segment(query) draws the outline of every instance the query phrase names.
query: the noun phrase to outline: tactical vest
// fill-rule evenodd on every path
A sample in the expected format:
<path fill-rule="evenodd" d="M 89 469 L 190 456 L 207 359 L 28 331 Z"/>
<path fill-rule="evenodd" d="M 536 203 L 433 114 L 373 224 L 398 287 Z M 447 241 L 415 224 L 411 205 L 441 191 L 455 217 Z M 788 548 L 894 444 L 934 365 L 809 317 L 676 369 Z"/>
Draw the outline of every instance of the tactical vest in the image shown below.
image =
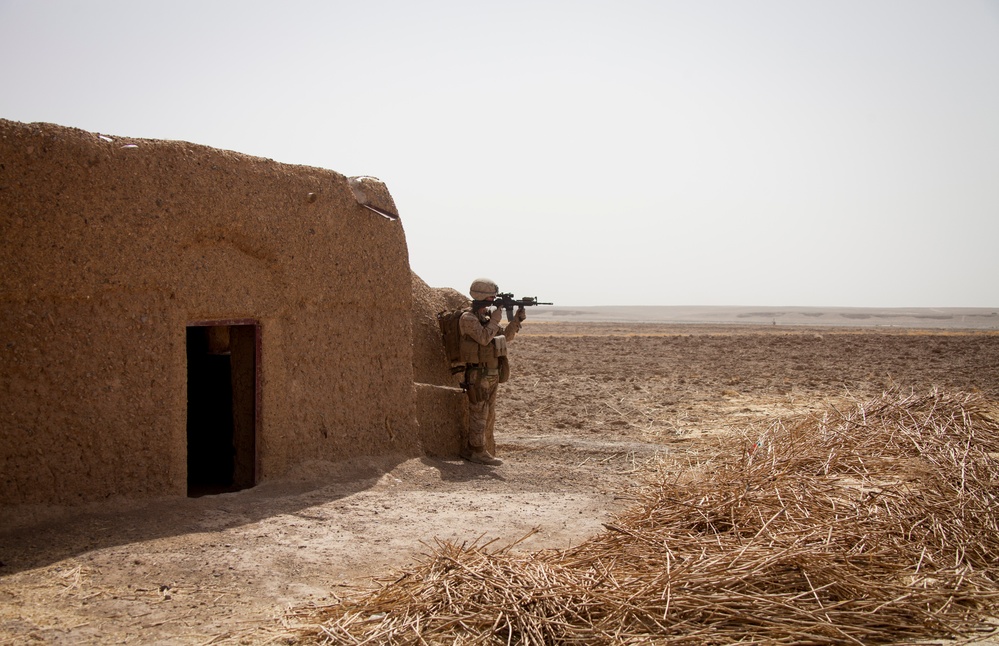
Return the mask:
<path fill-rule="evenodd" d="M 460 319 L 463 314 L 472 311 L 467 308 L 437 313 L 437 318 L 442 335 L 443 344 L 448 361 L 452 364 L 452 372 L 458 372 L 465 364 L 488 364 L 496 366 L 497 362 L 506 363 L 499 358 L 506 356 L 506 337 L 502 335 L 495 336 L 491 343 L 485 346 L 481 345 L 474 340 L 461 334 L 460 327 Z"/>
<path fill-rule="evenodd" d="M 466 336 L 462 335 L 460 339 L 459 350 L 460 348 L 460 360 L 462 363 L 483 364 L 490 364 L 495 366 L 498 358 L 506 355 L 506 336 L 498 335 L 492 339 L 491 343 L 485 346 L 481 345 L 476 341 Z"/>

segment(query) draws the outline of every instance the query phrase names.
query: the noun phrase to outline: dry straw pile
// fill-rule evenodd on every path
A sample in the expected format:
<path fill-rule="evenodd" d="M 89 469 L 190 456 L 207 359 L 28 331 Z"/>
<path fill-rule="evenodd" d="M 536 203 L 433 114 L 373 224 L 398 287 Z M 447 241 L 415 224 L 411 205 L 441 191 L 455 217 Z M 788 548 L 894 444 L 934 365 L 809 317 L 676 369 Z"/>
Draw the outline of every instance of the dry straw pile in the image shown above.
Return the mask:
<path fill-rule="evenodd" d="M 719 445 L 711 458 L 677 472 L 678 464 L 664 465 L 636 507 L 606 526 L 607 531 L 575 548 L 522 554 L 511 548 L 440 544 L 423 564 L 377 591 L 299 616 L 315 622 L 309 641 L 358 644 L 783 643 L 803 644 L 911 642 L 915 640 L 982 635 L 999 606 L 999 508 L 999 416 L 976 396 L 939 393 L 917 396 L 893 391 L 846 414 L 834 410 L 824 417 L 773 423 L 746 451 L 746 441 L 733 436 Z"/>

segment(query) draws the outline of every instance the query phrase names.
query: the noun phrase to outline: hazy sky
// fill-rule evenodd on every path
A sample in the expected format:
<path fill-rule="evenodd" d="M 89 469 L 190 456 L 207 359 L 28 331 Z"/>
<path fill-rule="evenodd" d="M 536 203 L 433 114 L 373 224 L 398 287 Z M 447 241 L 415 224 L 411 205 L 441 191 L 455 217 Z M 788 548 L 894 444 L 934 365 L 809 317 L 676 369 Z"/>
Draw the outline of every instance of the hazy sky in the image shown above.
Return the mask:
<path fill-rule="evenodd" d="M 197 1 L 0 0 L 0 117 L 25 122 L 42 121 L 124 136 L 182 140 L 386 181 L 400 209 L 414 271 L 431 285 L 465 289 L 476 275 L 492 276 L 502 289 L 567 305 L 692 305 L 999 306 L 999 0 L 505 0 Z"/>

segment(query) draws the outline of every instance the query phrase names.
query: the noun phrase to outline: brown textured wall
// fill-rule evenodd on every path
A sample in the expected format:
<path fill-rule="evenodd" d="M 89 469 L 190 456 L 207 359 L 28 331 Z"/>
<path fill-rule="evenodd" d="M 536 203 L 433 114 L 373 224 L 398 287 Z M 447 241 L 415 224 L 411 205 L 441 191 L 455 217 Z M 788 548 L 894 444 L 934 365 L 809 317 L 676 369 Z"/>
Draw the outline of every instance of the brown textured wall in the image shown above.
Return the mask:
<path fill-rule="evenodd" d="M 431 288 L 414 273 L 413 278 L 413 366 L 414 378 L 417 383 L 417 407 L 421 428 L 421 441 L 426 452 L 433 455 L 454 456 L 460 451 L 465 427 L 467 423 L 467 404 L 465 395 L 457 388 L 461 378 L 450 373 L 436 316 L 439 312 L 469 306 L 469 298 L 450 288 Z"/>
<path fill-rule="evenodd" d="M 112 495 L 184 495 L 186 484 L 186 326 L 194 321 L 254 319 L 260 325 L 260 400 L 257 441 L 258 479 L 280 475 L 306 459 L 338 460 L 361 454 L 450 450 L 447 438 L 420 426 L 414 368 L 432 360 L 429 335 L 413 343 L 411 307 L 413 285 L 402 224 L 359 205 L 346 177 L 330 170 L 290 165 L 187 143 L 104 136 L 49 124 L 24 124 L 0 119 L 0 399 L 0 504 L 89 501 Z M 430 367 L 419 367 L 420 381 L 443 383 Z"/>

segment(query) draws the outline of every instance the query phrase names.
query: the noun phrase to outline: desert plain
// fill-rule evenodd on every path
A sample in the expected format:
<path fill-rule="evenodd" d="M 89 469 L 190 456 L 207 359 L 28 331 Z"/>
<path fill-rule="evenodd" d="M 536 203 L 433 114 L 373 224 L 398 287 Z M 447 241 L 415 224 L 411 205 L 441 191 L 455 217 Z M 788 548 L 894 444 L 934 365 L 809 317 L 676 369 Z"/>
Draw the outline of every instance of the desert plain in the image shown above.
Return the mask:
<path fill-rule="evenodd" d="M 722 435 L 744 438 L 747 447 L 773 420 L 849 408 L 890 390 L 968 392 L 999 404 L 999 330 L 986 323 L 968 328 L 953 319 L 846 318 L 849 324 L 812 325 L 815 313 L 789 324 L 772 312 L 709 322 L 649 321 L 640 317 L 557 315 L 550 312 L 531 317 L 511 346 L 513 378 L 501 387 L 496 427 L 499 467 L 476 466 L 451 456 L 378 456 L 337 464 L 307 464 L 291 477 L 235 493 L 184 499 L 115 500 L 76 509 L 35 507 L 6 510 L 0 522 L 0 643 L 103 644 L 245 644 L 302 642 L 299 618 L 309 610 L 370 589 L 418 563 L 438 542 L 516 544 L 513 549 L 527 551 L 576 546 L 599 532 L 632 503 L 633 493 L 643 486 L 647 466 L 664 455 L 698 455 Z"/>

